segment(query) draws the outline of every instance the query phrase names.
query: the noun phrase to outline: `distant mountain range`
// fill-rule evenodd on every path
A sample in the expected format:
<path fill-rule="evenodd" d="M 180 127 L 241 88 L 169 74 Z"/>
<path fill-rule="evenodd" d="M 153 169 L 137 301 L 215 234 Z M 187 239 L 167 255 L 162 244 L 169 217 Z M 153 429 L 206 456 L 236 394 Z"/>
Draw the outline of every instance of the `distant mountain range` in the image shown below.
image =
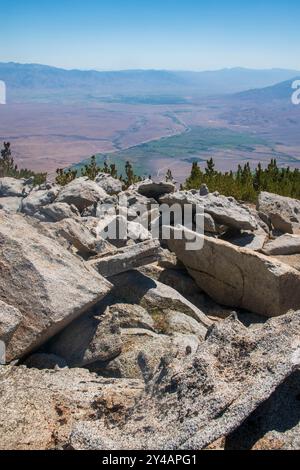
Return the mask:
<path fill-rule="evenodd" d="M 67 70 L 43 65 L 10 63 L 0 63 L 0 80 L 6 81 L 8 102 L 74 102 L 78 101 L 95 102 L 101 100 L 110 102 L 147 103 L 159 104 L 184 102 L 186 100 L 214 95 L 230 94 L 243 92 L 247 90 L 273 86 L 280 82 L 284 82 L 300 75 L 299 71 L 279 69 L 255 70 L 242 68 L 224 69 L 216 71 L 196 72 L 153 70 L 133 70 L 106 72 L 73 70 Z"/>

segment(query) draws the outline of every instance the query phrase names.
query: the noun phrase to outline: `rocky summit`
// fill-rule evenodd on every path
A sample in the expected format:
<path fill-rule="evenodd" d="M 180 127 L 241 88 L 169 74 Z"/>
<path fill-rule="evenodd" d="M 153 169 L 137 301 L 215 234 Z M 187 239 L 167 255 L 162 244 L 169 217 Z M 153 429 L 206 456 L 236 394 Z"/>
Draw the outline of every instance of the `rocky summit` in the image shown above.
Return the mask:
<path fill-rule="evenodd" d="M 27 179 L 0 178 L 0 449 L 38 450 L 195 449 L 300 449 L 299 377 L 300 355 L 300 212 L 299 201 L 269 193 L 261 193 L 256 207 L 210 191 L 205 185 L 199 190 L 177 191 L 175 183 L 146 180 L 124 189 L 122 182 L 101 172 L 93 181 L 84 176 L 62 186 L 48 182 L 36 187 Z"/>

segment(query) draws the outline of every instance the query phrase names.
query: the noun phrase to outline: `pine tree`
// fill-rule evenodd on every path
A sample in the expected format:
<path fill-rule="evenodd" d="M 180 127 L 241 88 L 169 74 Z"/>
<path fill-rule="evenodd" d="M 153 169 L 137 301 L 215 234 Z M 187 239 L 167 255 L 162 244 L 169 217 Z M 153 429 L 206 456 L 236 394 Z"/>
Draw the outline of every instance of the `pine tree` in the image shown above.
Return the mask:
<path fill-rule="evenodd" d="M 113 178 L 117 178 L 118 174 L 117 176 L 117 172 L 116 165 L 115 164 L 111 164 L 110 167 L 110 174 Z"/>
<path fill-rule="evenodd" d="M 58 185 L 64 186 L 73 181 L 77 176 L 77 170 L 73 170 L 69 169 L 67 170 L 61 169 L 57 169 L 56 172 L 57 175 L 55 180 Z"/>
<path fill-rule="evenodd" d="M 91 180 L 95 180 L 96 176 L 101 172 L 101 168 L 97 166 L 96 159 L 96 157 L 92 155 L 90 163 L 85 165 L 83 169 L 82 168 L 81 173 L 83 177 L 87 177 Z"/>
<path fill-rule="evenodd" d="M 133 184 L 134 180 L 134 174 L 132 166 L 130 162 L 128 161 L 127 160 L 125 167 L 125 171 L 127 179 L 127 183 L 129 187 L 130 186 Z"/>
<path fill-rule="evenodd" d="M 172 173 L 170 169 L 168 169 L 166 175 L 166 182 L 173 182 L 174 180 Z"/>
<path fill-rule="evenodd" d="M 3 145 L 3 149 L 1 150 L 0 171 L 3 176 L 9 176 L 17 172 L 17 165 L 14 165 L 14 160 L 12 156 L 11 150 L 11 146 L 9 142 L 4 142 Z"/>
<path fill-rule="evenodd" d="M 216 174 L 215 168 L 215 164 L 213 158 L 211 158 L 211 159 L 207 161 L 207 165 L 205 171 L 206 175 L 209 177 L 214 177 Z"/>
<path fill-rule="evenodd" d="M 262 180 L 263 172 L 261 163 L 258 163 L 257 167 L 255 171 L 254 178 L 254 183 L 253 181 L 254 189 L 257 191 L 259 191 L 262 186 L 263 181 Z"/>
<path fill-rule="evenodd" d="M 199 189 L 203 181 L 203 174 L 201 170 L 198 165 L 198 161 L 194 161 L 192 165 L 191 173 L 187 180 L 186 181 L 185 185 L 184 185 L 186 189 Z"/>
<path fill-rule="evenodd" d="M 126 188 L 127 188 L 135 183 L 136 183 L 142 180 L 142 178 L 136 175 L 135 174 L 132 165 L 129 161 L 127 161 L 125 167 L 125 169 L 126 179 L 122 181 L 124 182 Z"/>
<path fill-rule="evenodd" d="M 27 179 L 32 178 L 33 184 L 37 185 L 41 184 L 45 182 L 47 178 L 47 173 L 36 173 L 33 171 L 25 169 L 18 169 L 18 166 L 14 163 L 14 159 L 12 155 L 11 146 L 9 142 L 4 142 L 3 147 L 1 151 L 0 166 L 0 177 L 10 177 L 18 179 L 22 178 Z"/>

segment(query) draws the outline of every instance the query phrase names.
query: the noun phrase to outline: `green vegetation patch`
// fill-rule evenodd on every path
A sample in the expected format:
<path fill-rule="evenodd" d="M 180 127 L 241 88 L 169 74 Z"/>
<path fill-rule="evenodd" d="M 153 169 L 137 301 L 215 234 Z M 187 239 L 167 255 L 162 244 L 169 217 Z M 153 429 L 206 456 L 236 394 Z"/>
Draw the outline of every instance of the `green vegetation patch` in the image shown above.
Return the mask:
<path fill-rule="evenodd" d="M 102 164 L 106 160 L 116 165 L 119 173 L 123 173 L 125 162 L 130 161 L 133 165 L 137 175 L 143 176 L 151 172 L 151 160 L 158 158 L 172 158 L 192 162 L 194 156 L 196 161 L 201 156 L 201 152 L 212 152 L 215 150 L 226 150 L 255 151 L 256 146 L 261 145 L 270 146 L 266 141 L 252 134 L 242 133 L 222 128 L 214 128 L 194 127 L 184 133 L 173 136 L 150 141 L 127 149 L 107 154 L 99 154 L 95 156 L 98 164 Z M 80 170 L 86 162 L 82 162 L 74 167 Z"/>

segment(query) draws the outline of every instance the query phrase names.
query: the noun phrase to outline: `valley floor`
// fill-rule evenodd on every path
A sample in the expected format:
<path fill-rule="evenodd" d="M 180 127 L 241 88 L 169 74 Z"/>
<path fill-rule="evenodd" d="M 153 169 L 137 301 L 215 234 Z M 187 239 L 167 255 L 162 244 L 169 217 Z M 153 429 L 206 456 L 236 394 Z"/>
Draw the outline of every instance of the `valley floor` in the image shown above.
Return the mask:
<path fill-rule="evenodd" d="M 218 169 L 224 171 L 236 169 L 238 163 L 249 161 L 254 167 L 259 162 L 269 162 L 271 158 L 277 158 L 278 163 L 283 166 L 300 167 L 300 107 L 287 103 L 262 105 L 227 99 L 215 99 L 211 98 L 190 104 L 173 104 L 167 105 L 107 103 L 100 103 L 96 105 L 22 104 L 10 104 L 0 107 L 0 140 L 11 142 L 15 158 L 19 166 L 39 171 L 48 171 L 50 179 L 54 176 L 57 168 L 63 168 L 80 163 L 94 154 L 98 155 L 100 161 L 108 158 L 121 168 L 127 159 L 133 163 L 136 172 L 142 175 L 161 176 L 169 167 L 178 182 L 184 181 L 190 170 L 192 161 L 196 159 L 200 164 L 213 156 Z"/>

